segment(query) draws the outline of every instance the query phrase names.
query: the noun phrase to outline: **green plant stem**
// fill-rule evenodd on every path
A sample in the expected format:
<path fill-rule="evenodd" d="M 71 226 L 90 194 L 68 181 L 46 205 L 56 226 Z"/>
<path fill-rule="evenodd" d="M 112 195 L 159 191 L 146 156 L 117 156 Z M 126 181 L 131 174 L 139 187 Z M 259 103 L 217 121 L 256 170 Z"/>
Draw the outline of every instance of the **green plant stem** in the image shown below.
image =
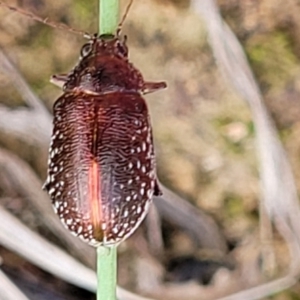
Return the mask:
<path fill-rule="evenodd" d="M 116 300 L 117 269 L 117 246 L 107 247 L 101 246 L 97 248 L 97 277 L 98 281 L 97 288 L 97 300 Z M 118 27 L 119 17 L 119 0 L 99 0 L 99 35 L 108 34 L 114 35 Z"/>
<path fill-rule="evenodd" d="M 117 29 L 119 21 L 119 0 L 99 0 L 99 31 L 100 35 L 105 34 L 110 34 L 114 35 Z"/>
<path fill-rule="evenodd" d="M 113 246 L 109 247 L 99 246 L 97 249 L 97 276 L 98 280 L 97 289 L 97 300 L 116 300 L 116 295 L 117 273 L 117 247 Z"/>

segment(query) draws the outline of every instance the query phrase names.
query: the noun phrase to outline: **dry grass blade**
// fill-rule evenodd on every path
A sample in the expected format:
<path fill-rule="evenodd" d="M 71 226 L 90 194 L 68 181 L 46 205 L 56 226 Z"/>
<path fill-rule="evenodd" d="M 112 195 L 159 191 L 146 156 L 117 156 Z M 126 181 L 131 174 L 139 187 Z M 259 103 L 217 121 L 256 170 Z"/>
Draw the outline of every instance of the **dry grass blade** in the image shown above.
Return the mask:
<path fill-rule="evenodd" d="M 29 300 L 10 280 L 0 269 L 0 300 Z"/>
<path fill-rule="evenodd" d="M 26 104 L 28 104 L 31 108 L 39 110 L 43 113 L 45 118 L 49 118 L 47 119 L 50 120 L 50 115 L 42 103 L 35 95 L 31 90 L 25 81 L 12 63 L 3 52 L 3 51 L 0 50 L 0 70 L 3 70 L 1 71 L 7 74 L 7 75 L 11 80 L 11 81 L 22 96 Z"/>
<path fill-rule="evenodd" d="M 12 110 L 0 104 L 0 130 L 5 133 L 11 139 L 15 139 L 23 142 L 29 145 L 35 146 L 41 144 L 41 143 L 45 144 L 49 142 L 50 136 L 50 120 L 46 119 L 44 114 L 36 110 L 32 110 L 24 108 L 20 108 L 16 110 Z"/>
<path fill-rule="evenodd" d="M 68 282 L 85 289 L 94 292 L 96 291 L 96 276 L 94 271 L 81 264 L 72 257 L 47 241 L 29 229 L 18 220 L 1 207 L 0 208 L 0 244 L 7 248 L 46 271 Z M 151 300 L 133 294 L 118 287 L 118 298 L 122 300 Z M 30 247 L 28 242 L 28 241 L 30 241 Z"/>
<path fill-rule="evenodd" d="M 96 277 L 93 271 L 79 263 L 73 258 L 58 248 L 54 246 L 33 232 L 1 207 L 0 208 L 0 217 L 1 221 L 0 236 L 0 244 L 16 253 L 41 268 L 75 285 L 91 291 L 96 291 Z"/>
<path fill-rule="evenodd" d="M 154 202 L 158 210 L 162 217 L 176 224 L 182 229 L 187 231 L 198 245 L 200 247 L 217 250 L 224 254 L 227 249 L 225 240 L 218 227 L 213 219 L 178 196 L 162 185 L 161 185 L 163 196 L 154 198 Z"/>
<path fill-rule="evenodd" d="M 217 59 L 219 67 L 226 77 L 236 89 L 243 99 L 247 101 L 252 111 L 254 122 L 256 126 L 256 132 L 258 153 L 260 158 L 262 187 L 263 199 L 270 217 L 281 215 L 290 218 L 297 228 L 300 228 L 300 209 L 298 203 L 297 194 L 292 173 L 283 148 L 269 115 L 263 103 L 263 99 L 249 66 L 242 48 L 237 39 L 229 28 L 222 20 L 215 4 L 213 0 L 205 0 L 200 3 L 194 0 L 194 6 L 198 12 L 200 12 L 206 22 L 214 54 Z"/>
<path fill-rule="evenodd" d="M 53 212 L 49 199 L 46 193 L 42 191 L 42 182 L 37 177 L 26 163 L 19 158 L 0 148 L 0 166 L 2 175 L 9 179 L 16 190 L 22 197 L 30 202 L 34 208 L 38 210 L 40 218 L 50 230 L 67 244 L 69 249 L 78 257 L 85 261 L 88 265 L 92 266 L 94 262 L 95 254 L 93 250 L 80 240 L 71 235 L 63 226 L 59 220 Z"/>
<path fill-rule="evenodd" d="M 260 285 L 260 286 L 248 289 L 249 290 L 242 291 L 226 297 L 218 298 L 218 300 L 249 300 L 262 299 L 262 295 L 269 295 L 271 290 L 271 293 L 276 293 L 288 288 L 293 285 L 297 282 L 297 279 L 293 276 L 287 276 L 276 280 L 272 281 L 268 283 Z"/>
<path fill-rule="evenodd" d="M 158 213 L 156 206 L 152 205 L 150 209 L 146 218 L 147 230 L 147 237 L 149 242 L 148 244 L 151 251 L 154 255 L 158 257 L 162 257 L 164 249 L 164 245 L 162 233 L 161 223 L 161 219 Z"/>
<path fill-rule="evenodd" d="M 123 289 L 119 287 L 117 287 L 117 296 L 118 300 L 153 300 L 153 299 L 140 296 L 134 294 Z"/>
<path fill-rule="evenodd" d="M 199 13 L 206 23 L 213 52 L 219 67 L 229 82 L 249 105 L 252 112 L 254 122 L 256 129 L 256 139 L 258 154 L 260 161 L 260 175 L 262 187 L 262 200 L 269 218 L 275 222 L 277 228 L 290 247 L 291 261 L 291 278 L 287 277 L 282 279 L 283 285 L 276 285 L 277 280 L 256 288 L 252 294 L 252 290 L 246 291 L 242 297 L 239 293 L 235 298 L 229 297 L 225 299 L 259 299 L 280 290 L 277 287 L 286 288 L 294 283 L 300 272 L 299 258 L 300 232 L 300 210 L 295 186 L 293 176 L 282 145 L 278 137 L 274 126 L 264 105 L 261 93 L 257 85 L 242 48 L 234 34 L 222 19 L 214 0 L 205 0 L 200 2 L 193 0 L 193 8 Z"/>

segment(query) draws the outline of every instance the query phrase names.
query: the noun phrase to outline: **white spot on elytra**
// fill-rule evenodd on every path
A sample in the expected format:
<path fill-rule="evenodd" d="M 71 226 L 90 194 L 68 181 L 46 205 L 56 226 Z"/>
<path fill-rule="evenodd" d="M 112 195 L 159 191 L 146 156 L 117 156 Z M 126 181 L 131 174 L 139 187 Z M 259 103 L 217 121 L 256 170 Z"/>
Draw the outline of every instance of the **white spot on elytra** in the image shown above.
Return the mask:
<path fill-rule="evenodd" d="M 151 182 L 151 188 L 153 189 L 155 185 L 155 183 L 153 179 Z"/>
<path fill-rule="evenodd" d="M 125 200 L 128 202 L 131 200 L 131 196 L 127 196 Z"/>
<path fill-rule="evenodd" d="M 145 191 L 144 188 L 141 188 L 140 190 L 140 194 L 143 196 Z"/>
<path fill-rule="evenodd" d="M 121 230 L 118 234 L 118 237 L 123 237 L 125 232 L 123 229 L 122 232 Z"/>
<path fill-rule="evenodd" d="M 151 136 L 149 131 L 149 135 L 148 133 L 146 141 L 150 144 L 151 142 Z"/>
<path fill-rule="evenodd" d="M 65 223 L 67 224 L 65 225 L 71 225 L 72 223 L 72 219 L 67 219 Z"/>
<path fill-rule="evenodd" d="M 147 193 L 148 198 L 152 198 L 153 194 L 153 190 L 149 189 L 148 188 Z"/>
<path fill-rule="evenodd" d="M 77 230 L 77 233 L 80 234 L 82 232 L 83 228 L 82 226 L 79 226 Z"/>
<path fill-rule="evenodd" d="M 55 188 L 51 188 L 49 191 L 50 196 L 51 195 L 55 192 Z"/>

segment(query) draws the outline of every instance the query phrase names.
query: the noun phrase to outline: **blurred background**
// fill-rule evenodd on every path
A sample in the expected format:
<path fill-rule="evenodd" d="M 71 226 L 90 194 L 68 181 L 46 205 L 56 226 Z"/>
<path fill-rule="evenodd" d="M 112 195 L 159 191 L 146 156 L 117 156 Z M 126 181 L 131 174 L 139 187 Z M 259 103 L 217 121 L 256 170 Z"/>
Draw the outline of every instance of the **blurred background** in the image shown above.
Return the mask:
<path fill-rule="evenodd" d="M 151 114 L 157 158 L 158 176 L 164 188 L 164 197 L 155 199 L 155 205 L 141 228 L 126 242 L 119 247 L 119 285 L 131 291 L 157 299 L 215 299 L 289 275 L 295 284 L 287 284 L 288 289 L 281 292 L 271 288 L 269 295 L 260 294 L 241 296 L 231 299 L 260 299 L 293 300 L 300 299 L 300 289 L 297 266 L 299 255 L 291 245 L 297 244 L 300 228 L 291 226 L 293 233 L 283 230 L 286 216 L 291 224 L 298 218 L 299 202 L 285 202 L 285 197 L 292 193 L 295 201 L 300 187 L 300 3 L 296 0 L 220 0 L 215 3 L 219 10 L 214 12 L 227 23 L 244 50 L 249 66 L 239 63 L 240 52 L 233 52 L 231 59 L 237 60 L 237 68 L 229 64 L 225 68 L 217 52 L 223 47 L 214 43 L 215 20 L 207 18 L 199 6 L 214 3 L 213 1 L 161 0 L 135 1 L 124 24 L 123 33 L 127 35 L 131 61 L 149 81 L 166 81 L 169 89 L 146 96 Z M 61 226 L 53 212 L 47 195 L 40 190 L 46 176 L 48 148 L 50 138 L 52 105 L 63 92 L 48 81 L 53 74 L 66 73 L 76 64 L 81 46 L 85 41 L 82 37 L 63 30 L 55 29 L 0 7 L 0 132 L 0 206 L 24 225 L 73 256 L 86 266 L 94 267 L 94 250 L 69 235 Z M 21 257 L 23 252 L 0 239 L 1 270 L 31 299 L 95 299 L 93 295 L 37 267 L 34 261 Z M 85 1 L 65 0 L 55 1 L 17 0 L 8 3 L 54 21 L 94 34 L 97 28 L 97 1 Z M 275 159 L 275 173 L 263 173 L 266 179 L 276 177 L 285 187 L 275 183 L 274 195 L 281 191 L 281 203 L 266 198 L 264 192 L 268 190 L 260 180 L 264 158 L 272 157 L 272 152 L 280 140 L 287 154 L 280 152 L 281 157 L 286 155 L 294 176 L 285 185 L 286 173 L 281 173 L 282 161 Z M 260 118 L 253 113 L 254 104 L 234 84 L 232 78 L 238 79 L 253 72 L 263 104 L 256 102 L 255 107 L 265 106 L 268 113 L 263 119 L 270 124 L 273 134 L 271 141 L 257 134 L 265 132 L 254 123 Z M 222 34 L 227 50 L 237 46 Z M 20 75 L 37 98 L 30 94 Z M 18 230 L 16 226 L 15 234 L 10 236 L 17 241 Z M 128 2 L 121 1 L 123 10 Z M 16 68 L 10 67 L 7 58 Z M 292 187 L 286 193 L 285 186 Z"/>

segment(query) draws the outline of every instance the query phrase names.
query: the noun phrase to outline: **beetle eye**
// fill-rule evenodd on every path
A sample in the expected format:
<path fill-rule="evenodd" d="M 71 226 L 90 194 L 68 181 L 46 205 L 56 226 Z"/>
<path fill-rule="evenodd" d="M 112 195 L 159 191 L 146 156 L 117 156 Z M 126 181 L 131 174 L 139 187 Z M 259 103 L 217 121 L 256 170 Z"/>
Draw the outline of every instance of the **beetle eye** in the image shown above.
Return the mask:
<path fill-rule="evenodd" d="M 128 55 L 128 50 L 125 44 L 123 44 L 118 41 L 117 42 L 116 47 L 117 45 L 117 51 L 119 55 L 120 53 L 123 57 L 127 57 Z"/>
<path fill-rule="evenodd" d="M 85 57 L 90 54 L 90 53 L 92 49 L 92 45 L 89 43 L 86 44 L 82 46 L 84 47 L 81 48 L 81 52 L 80 53 L 81 57 Z"/>

